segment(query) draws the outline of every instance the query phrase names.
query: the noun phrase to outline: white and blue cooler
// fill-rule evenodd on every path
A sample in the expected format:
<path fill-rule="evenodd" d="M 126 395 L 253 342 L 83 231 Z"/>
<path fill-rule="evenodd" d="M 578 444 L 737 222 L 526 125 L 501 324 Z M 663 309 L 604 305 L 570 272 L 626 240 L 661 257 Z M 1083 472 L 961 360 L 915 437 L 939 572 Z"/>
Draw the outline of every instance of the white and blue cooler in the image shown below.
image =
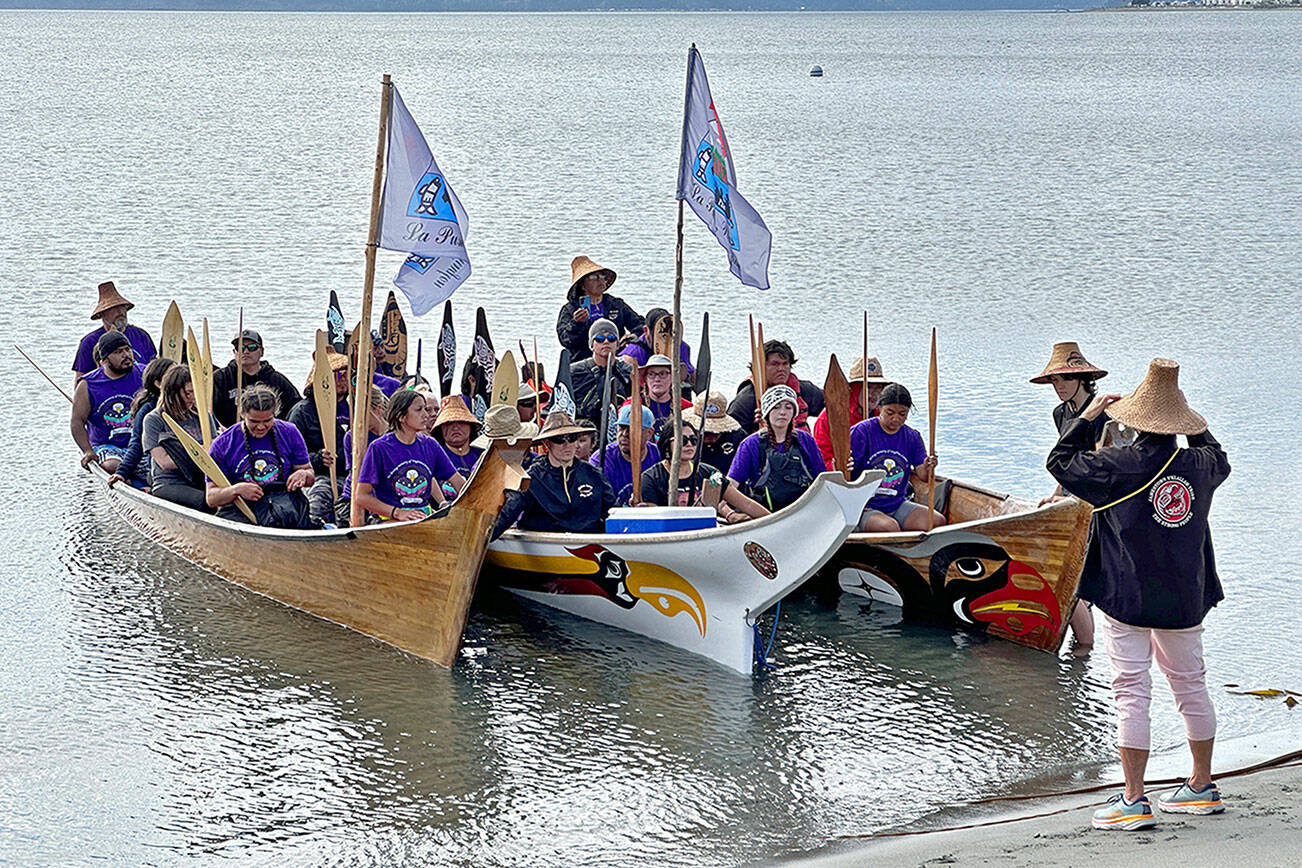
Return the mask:
<path fill-rule="evenodd" d="M 717 526 L 715 509 L 711 507 L 622 507 L 611 509 L 605 523 L 606 534 L 632 534 L 661 533 L 713 528 Z"/>

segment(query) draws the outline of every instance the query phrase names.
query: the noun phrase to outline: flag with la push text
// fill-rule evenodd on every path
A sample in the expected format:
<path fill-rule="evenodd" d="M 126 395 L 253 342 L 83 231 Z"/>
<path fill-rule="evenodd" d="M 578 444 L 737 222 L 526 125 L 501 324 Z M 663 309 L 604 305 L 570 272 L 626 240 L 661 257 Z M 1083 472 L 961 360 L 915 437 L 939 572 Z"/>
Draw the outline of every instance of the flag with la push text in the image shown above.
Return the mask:
<path fill-rule="evenodd" d="M 744 284 L 761 289 L 769 289 L 768 269 L 772 236 L 761 217 L 738 191 L 735 168 L 723 127 L 714 103 L 700 54 L 693 44 L 689 51 L 685 107 L 677 198 L 685 201 L 709 228 L 727 253 L 731 272 Z"/>
<path fill-rule="evenodd" d="M 415 316 L 423 315 L 447 299 L 472 273 L 464 241 L 468 224 L 464 209 L 437 163 L 420 129 L 405 106 L 396 86 L 391 86 L 391 103 L 387 147 L 387 167 L 382 194 L 379 247 L 409 254 L 394 279 L 394 284 L 406 294 Z"/>

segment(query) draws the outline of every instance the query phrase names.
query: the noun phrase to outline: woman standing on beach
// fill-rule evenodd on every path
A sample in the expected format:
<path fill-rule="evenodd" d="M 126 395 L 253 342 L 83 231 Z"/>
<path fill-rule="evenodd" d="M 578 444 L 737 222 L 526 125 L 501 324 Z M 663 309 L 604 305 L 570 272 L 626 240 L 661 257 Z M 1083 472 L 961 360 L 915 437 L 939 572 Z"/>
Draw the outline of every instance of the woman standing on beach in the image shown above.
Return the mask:
<path fill-rule="evenodd" d="M 1046 467 L 1070 494 L 1095 505 L 1095 521 L 1081 578 L 1079 597 L 1094 603 L 1103 614 L 1103 633 L 1112 668 L 1119 727 L 1118 741 L 1125 780 L 1125 791 L 1093 815 L 1094 828 L 1134 830 L 1157 824 L 1143 786 L 1150 745 L 1151 664 L 1154 657 L 1169 682 L 1184 723 L 1193 759 L 1193 773 L 1182 786 L 1158 798 L 1164 812 L 1206 814 L 1223 811 L 1219 790 L 1210 775 L 1216 717 L 1206 685 L 1202 643 L 1203 619 L 1224 596 L 1216 572 L 1208 519 L 1214 491 L 1230 474 L 1226 453 L 1208 431 L 1205 419 L 1190 409 L 1177 384 L 1179 365 L 1167 359 L 1155 359 L 1141 385 L 1129 396 L 1097 396 L 1078 417 L 1067 422 Z M 1096 448 L 1095 425 L 1104 412 L 1138 434 L 1129 446 Z M 1187 436 L 1188 448 L 1178 448 L 1176 434 Z"/>

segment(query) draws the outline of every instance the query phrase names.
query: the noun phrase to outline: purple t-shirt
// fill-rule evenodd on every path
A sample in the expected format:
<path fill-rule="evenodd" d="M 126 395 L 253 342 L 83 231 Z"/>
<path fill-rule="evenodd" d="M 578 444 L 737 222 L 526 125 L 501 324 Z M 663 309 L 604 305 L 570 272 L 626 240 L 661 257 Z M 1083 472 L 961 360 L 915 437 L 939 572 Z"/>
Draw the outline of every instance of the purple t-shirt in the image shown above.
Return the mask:
<path fill-rule="evenodd" d="M 471 472 L 485 450 L 470 445 L 465 455 L 459 455 L 444 447 L 445 452 L 452 463 L 463 477 L 469 479 Z"/>
<path fill-rule="evenodd" d="M 403 444 L 394 432 L 390 432 L 376 439 L 368 448 L 361 467 L 359 481 L 371 484 L 374 496 L 389 506 L 410 509 L 432 506 L 436 503 L 432 487 L 456 474 L 457 470 L 440 444 L 429 435 L 419 434 L 411 445 Z"/>
<path fill-rule="evenodd" d="M 100 366 L 83 378 L 87 386 L 90 409 L 86 427 L 91 446 L 112 445 L 125 449 L 130 442 L 132 431 L 132 420 L 130 409 L 134 396 L 142 385 L 143 365 L 137 364 L 127 374 L 115 379 L 108 376 Z"/>
<path fill-rule="evenodd" d="M 342 497 L 351 498 L 352 444 L 352 430 L 347 430 L 342 441 L 343 471 L 336 476 L 342 476 L 343 481 L 342 488 Z M 367 448 L 380 436 L 368 429 L 367 434 Z"/>
<path fill-rule="evenodd" d="M 144 365 L 157 356 L 154 343 L 148 332 L 129 323 L 124 332 L 133 350 L 133 363 Z M 82 337 L 72 368 L 78 375 L 93 371 L 97 366 L 93 359 L 93 350 L 100 337 L 105 334 L 105 330 L 101 327 Z"/>
<path fill-rule="evenodd" d="M 651 354 L 650 350 L 639 341 L 635 341 L 619 351 L 619 355 L 636 359 L 640 365 L 645 365 Z M 680 342 L 680 359 L 684 368 L 689 374 L 696 370 L 690 360 L 690 347 L 684 342 Z"/>
<path fill-rule="evenodd" d="M 622 456 L 617 442 L 608 444 L 605 448 L 605 466 L 603 471 L 600 452 L 592 454 L 588 462 L 604 473 L 616 496 L 616 505 L 625 506 L 629 504 L 632 491 L 632 478 L 630 462 Z M 647 442 L 646 451 L 641 467 L 641 472 L 645 472 L 662 459 L 655 443 Z"/>
<path fill-rule="evenodd" d="M 401 386 L 401 381 L 397 379 L 375 372 L 373 380 L 374 383 L 386 397 L 391 397 Z"/>
<path fill-rule="evenodd" d="M 851 429 L 850 447 L 856 473 L 870 469 L 883 469 L 886 473 L 877 493 L 868 503 L 869 508 L 887 513 L 895 512 L 906 499 L 909 478 L 914 469 L 926 460 L 927 454 L 920 432 L 904 424 L 894 435 L 887 434 L 882 430 L 879 418 L 875 417 L 856 424 Z"/>
<path fill-rule="evenodd" d="M 745 438 L 738 447 L 727 475 L 735 483 L 750 486 L 757 480 L 763 468 L 763 456 L 760 433 L 754 433 Z M 796 429 L 795 434 L 806 467 L 814 478 L 827 470 L 814 437 L 803 429 Z M 774 451 L 781 453 L 786 451 L 787 446 L 783 444 L 774 447 Z"/>
<path fill-rule="evenodd" d="M 264 486 L 286 483 L 295 466 L 310 465 L 310 459 L 306 444 L 299 430 L 291 423 L 277 419 L 273 420 L 274 441 L 270 431 L 265 437 L 247 437 L 247 447 L 243 422 L 239 422 L 216 437 L 208 451 L 232 484 L 244 481 L 254 482 Z"/>

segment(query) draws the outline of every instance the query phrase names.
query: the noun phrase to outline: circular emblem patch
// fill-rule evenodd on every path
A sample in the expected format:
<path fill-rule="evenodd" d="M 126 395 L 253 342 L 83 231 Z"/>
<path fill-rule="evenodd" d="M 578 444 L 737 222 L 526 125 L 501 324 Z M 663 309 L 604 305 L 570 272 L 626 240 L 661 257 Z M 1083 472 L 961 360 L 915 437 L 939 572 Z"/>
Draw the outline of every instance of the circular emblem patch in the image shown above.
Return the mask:
<path fill-rule="evenodd" d="M 1150 495 L 1150 501 L 1154 510 L 1153 517 L 1159 524 L 1171 528 L 1178 528 L 1187 523 L 1191 517 L 1194 498 L 1193 488 L 1187 480 L 1182 477 L 1173 475 L 1164 477 L 1155 484 Z"/>
<path fill-rule="evenodd" d="M 763 546 L 755 542 L 751 541 L 745 543 L 743 549 L 746 556 L 754 568 L 765 578 L 769 580 L 776 580 L 778 573 L 778 567 L 774 558 Z"/>
<path fill-rule="evenodd" d="M 587 498 L 593 496 L 595 490 L 593 486 L 588 484 L 581 484 L 577 487 L 576 492 L 580 497 Z"/>

